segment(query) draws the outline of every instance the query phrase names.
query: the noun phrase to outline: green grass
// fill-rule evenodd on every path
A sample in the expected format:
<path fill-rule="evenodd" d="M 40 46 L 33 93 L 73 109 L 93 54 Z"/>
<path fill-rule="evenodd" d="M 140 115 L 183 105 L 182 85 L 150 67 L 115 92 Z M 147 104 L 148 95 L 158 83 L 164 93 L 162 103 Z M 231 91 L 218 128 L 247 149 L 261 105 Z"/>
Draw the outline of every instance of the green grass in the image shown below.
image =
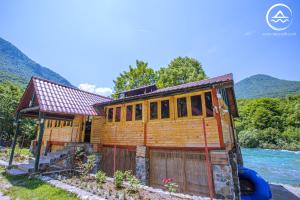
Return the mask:
<path fill-rule="evenodd" d="M 16 161 L 21 161 L 25 159 L 29 159 L 27 158 L 31 155 L 30 154 L 29 148 L 19 148 L 18 144 L 15 149 L 15 152 L 14 157 Z M 3 157 L 7 159 L 8 160 L 10 156 L 11 152 L 11 148 L 7 146 L 6 151 L 1 151 L 0 154 L 0 158 L 1 156 L 3 160 Z"/>
<path fill-rule="evenodd" d="M 13 186 L 3 191 L 4 194 L 10 196 L 12 200 L 46 200 L 44 199 L 51 200 L 76 200 L 80 199 L 78 198 L 73 194 L 67 192 L 61 189 L 53 187 L 47 183 L 35 178 L 29 178 L 25 176 L 12 176 L 6 175 L 2 172 L 0 176 L 0 185 L 6 182 L 7 184 L 8 182 Z"/>

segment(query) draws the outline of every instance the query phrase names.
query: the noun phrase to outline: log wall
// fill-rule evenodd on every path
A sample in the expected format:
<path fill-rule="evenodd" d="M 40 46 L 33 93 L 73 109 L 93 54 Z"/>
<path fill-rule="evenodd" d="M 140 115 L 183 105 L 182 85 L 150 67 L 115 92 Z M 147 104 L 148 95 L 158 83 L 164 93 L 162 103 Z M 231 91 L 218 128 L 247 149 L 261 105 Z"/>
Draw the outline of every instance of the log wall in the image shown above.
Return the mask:
<path fill-rule="evenodd" d="M 114 108 L 113 120 L 110 122 L 107 118 L 107 111 L 106 116 L 98 117 L 94 117 L 93 126 L 92 142 L 107 145 L 146 145 L 152 147 L 204 147 L 203 122 L 203 117 L 205 121 L 208 145 L 210 147 L 221 147 L 220 140 L 220 134 L 219 129 L 223 131 L 224 143 L 232 144 L 230 132 L 231 127 L 229 117 L 224 115 L 220 114 L 222 122 L 220 122 L 221 128 L 218 128 L 217 117 L 205 117 L 206 109 L 204 103 L 204 92 L 208 92 L 210 90 L 195 92 L 172 96 L 146 100 L 123 104 L 108 106 L 104 108 L 106 111 L 110 108 Z M 150 120 L 150 102 L 158 102 L 158 112 L 160 109 L 160 102 L 167 99 L 170 103 L 170 118 L 166 119 L 161 119 L 161 115 L 159 111 L 157 120 Z M 133 121 L 126 121 L 126 106 L 139 104 L 143 103 L 143 119 L 138 121 L 134 120 L 135 112 L 133 108 Z M 198 95 L 202 95 L 202 108 L 203 114 L 200 116 L 191 116 L 191 105 L 190 96 Z M 188 117 L 177 118 L 177 99 L 182 97 L 187 97 Z M 116 107 L 121 107 L 121 122 L 114 122 Z M 220 112 L 223 112 L 222 106 L 219 104 Z"/>

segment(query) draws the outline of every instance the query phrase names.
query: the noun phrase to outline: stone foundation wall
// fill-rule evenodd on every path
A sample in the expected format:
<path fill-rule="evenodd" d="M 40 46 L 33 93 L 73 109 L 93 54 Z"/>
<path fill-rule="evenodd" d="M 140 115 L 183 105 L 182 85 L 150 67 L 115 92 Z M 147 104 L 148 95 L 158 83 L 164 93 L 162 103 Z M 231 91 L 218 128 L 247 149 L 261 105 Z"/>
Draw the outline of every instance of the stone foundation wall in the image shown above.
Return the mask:
<path fill-rule="evenodd" d="M 240 192 L 238 174 L 237 156 L 235 152 L 217 151 L 210 151 L 211 157 L 213 175 L 213 178 L 215 195 L 214 197 L 218 199 L 240 199 Z"/>
<path fill-rule="evenodd" d="M 140 180 L 142 184 L 147 185 L 149 185 L 149 154 L 148 149 L 146 146 L 140 145 L 142 146 L 137 146 L 136 153 L 136 177 Z"/>
<path fill-rule="evenodd" d="M 240 196 L 241 195 L 240 190 L 240 186 L 238 174 L 238 163 L 239 155 L 233 151 L 229 152 L 229 160 L 232 170 L 232 175 L 233 179 L 234 187 L 235 196 L 239 198 L 235 198 L 237 199 L 240 199 Z"/>

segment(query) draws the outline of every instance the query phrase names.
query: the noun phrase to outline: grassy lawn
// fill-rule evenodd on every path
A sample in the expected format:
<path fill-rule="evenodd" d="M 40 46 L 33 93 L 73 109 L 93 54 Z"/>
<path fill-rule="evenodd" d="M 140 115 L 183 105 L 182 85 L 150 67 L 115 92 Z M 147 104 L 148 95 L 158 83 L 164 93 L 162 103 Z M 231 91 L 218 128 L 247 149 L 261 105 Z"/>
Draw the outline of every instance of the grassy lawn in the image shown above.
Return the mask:
<path fill-rule="evenodd" d="M 12 200 L 33 200 L 31 199 L 38 200 L 62 200 L 60 199 L 69 200 L 79 200 L 76 196 L 61 189 L 56 188 L 38 179 L 34 178 L 29 179 L 28 177 L 22 176 L 14 177 L 3 174 L 4 170 L 5 169 L 1 168 L 0 183 L 0 191 L 1 189 L 4 195 L 10 196 Z M 2 190 L 4 184 L 8 184 L 9 182 L 12 186 L 6 189 Z"/>
<path fill-rule="evenodd" d="M 25 160 L 29 158 L 30 154 L 29 148 L 19 148 L 18 144 L 15 149 L 14 160 L 18 162 Z M 0 153 L 0 159 L 2 160 L 6 160 L 7 162 L 9 158 L 11 153 L 11 149 L 10 147 L 6 147 L 6 148 L 1 150 Z"/>

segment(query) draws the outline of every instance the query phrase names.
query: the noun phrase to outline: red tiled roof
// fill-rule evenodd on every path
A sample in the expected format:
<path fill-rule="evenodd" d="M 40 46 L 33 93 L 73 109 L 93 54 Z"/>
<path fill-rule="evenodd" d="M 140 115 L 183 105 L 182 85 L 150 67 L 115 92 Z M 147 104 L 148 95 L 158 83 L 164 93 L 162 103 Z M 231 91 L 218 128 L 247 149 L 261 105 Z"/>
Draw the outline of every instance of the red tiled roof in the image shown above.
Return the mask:
<path fill-rule="evenodd" d="M 107 97 L 102 96 L 95 94 L 80 90 L 76 88 L 66 86 L 36 77 L 32 77 L 32 79 L 29 84 L 32 82 L 37 99 L 40 111 L 45 112 L 51 113 L 68 114 L 93 115 L 97 115 L 97 113 L 92 105 L 98 103 L 102 103 L 106 101 L 110 101 L 111 99 Z"/>

